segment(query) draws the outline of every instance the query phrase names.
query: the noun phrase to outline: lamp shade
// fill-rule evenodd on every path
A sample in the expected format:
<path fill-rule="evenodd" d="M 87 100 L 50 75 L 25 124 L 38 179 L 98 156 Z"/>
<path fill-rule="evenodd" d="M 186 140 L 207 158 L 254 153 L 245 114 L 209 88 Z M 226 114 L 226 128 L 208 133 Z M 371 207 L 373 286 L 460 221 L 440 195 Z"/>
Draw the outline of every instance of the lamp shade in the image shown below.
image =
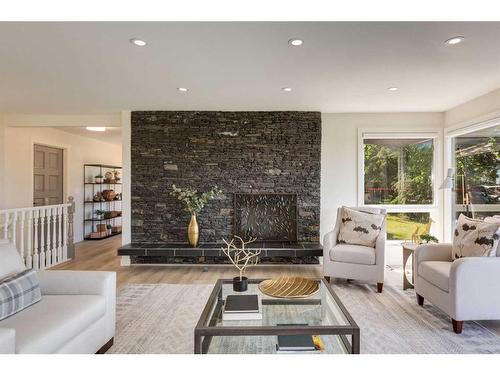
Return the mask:
<path fill-rule="evenodd" d="M 453 168 L 449 168 L 447 172 L 447 175 L 440 187 L 439 189 L 452 189 L 454 185 L 454 170 Z"/>

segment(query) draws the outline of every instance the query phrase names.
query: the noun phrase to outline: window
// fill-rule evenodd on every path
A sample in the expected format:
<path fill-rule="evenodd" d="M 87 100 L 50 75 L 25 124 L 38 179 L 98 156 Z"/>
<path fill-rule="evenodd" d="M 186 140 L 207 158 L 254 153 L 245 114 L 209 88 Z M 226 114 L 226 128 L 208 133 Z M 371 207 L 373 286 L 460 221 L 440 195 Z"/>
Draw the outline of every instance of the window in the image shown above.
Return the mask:
<path fill-rule="evenodd" d="M 472 132 L 453 138 L 453 161 L 455 168 L 454 210 L 453 215 L 455 219 L 462 213 L 469 217 L 478 218 L 500 214 L 500 125 Z"/>
<path fill-rule="evenodd" d="M 429 212 L 407 212 L 391 213 L 391 212 L 387 214 L 387 240 L 411 240 L 413 233 L 421 234 L 428 231 L 427 226 L 431 225 Z"/>
<path fill-rule="evenodd" d="M 438 210 L 435 204 L 435 189 L 433 177 L 436 160 L 436 148 L 435 141 L 438 133 L 415 134 L 405 133 L 398 134 L 390 133 L 365 133 L 361 132 L 362 136 L 360 140 L 362 165 L 360 169 L 360 193 L 359 200 L 361 205 L 378 206 L 387 209 L 387 240 L 411 240 L 413 234 L 421 234 L 428 232 L 433 222 L 437 221 Z"/>
<path fill-rule="evenodd" d="M 364 204 L 404 205 L 409 204 L 433 204 L 432 170 L 433 166 L 433 139 L 364 139 Z"/>

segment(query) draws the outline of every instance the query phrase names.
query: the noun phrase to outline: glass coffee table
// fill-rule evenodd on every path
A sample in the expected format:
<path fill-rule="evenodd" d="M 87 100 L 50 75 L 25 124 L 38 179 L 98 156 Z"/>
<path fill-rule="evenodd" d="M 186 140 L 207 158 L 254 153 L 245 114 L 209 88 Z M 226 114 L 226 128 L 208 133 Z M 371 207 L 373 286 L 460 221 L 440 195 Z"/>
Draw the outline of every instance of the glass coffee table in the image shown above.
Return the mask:
<path fill-rule="evenodd" d="M 316 279 L 320 286 L 318 293 L 306 298 L 287 299 L 270 297 L 264 294 L 259 290 L 258 285 L 262 280 L 249 280 L 248 291 L 240 293 L 233 291 L 232 280 L 219 279 L 216 283 L 214 288 L 201 315 L 194 332 L 194 354 L 271 354 L 276 353 L 277 335 L 319 335 L 324 345 L 324 350 L 317 352 L 328 354 L 360 354 L 360 330 L 355 322 L 325 279 Z M 258 294 L 262 301 L 263 315 L 263 320 L 242 320 L 232 321 L 222 320 L 222 310 L 226 297 L 232 294 Z"/>

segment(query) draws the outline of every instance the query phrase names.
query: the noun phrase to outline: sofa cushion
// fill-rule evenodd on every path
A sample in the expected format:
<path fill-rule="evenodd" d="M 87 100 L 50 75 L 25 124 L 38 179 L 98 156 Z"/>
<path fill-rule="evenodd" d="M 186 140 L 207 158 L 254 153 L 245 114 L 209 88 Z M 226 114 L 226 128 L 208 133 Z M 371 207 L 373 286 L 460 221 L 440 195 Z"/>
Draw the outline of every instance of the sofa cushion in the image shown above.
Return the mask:
<path fill-rule="evenodd" d="M 480 220 L 471 219 L 462 214 L 461 214 L 458 219 L 456 228 L 454 232 L 452 257 L 455 259 L 466 257 L 496 256 L 496 252 L 498 243 L 498 236 L 497 231 L 499 228 L 499 223 L 490 223 Z"/>
<path fill-rule="evenodd" d="M 418 273 L 420 277 L 444 291 L 447 292 L 449 291 L 449 279 L 451 267 L 454 262 L 440 261 L 424 261 L 419 264 Z"/>
<path fill-rule="evenodd" d="M 7 277 L 21 272 L 26 269 L 16 248 L 13 244 L 6 240 L 0 238 L 0 279 L 3 279 Z"/>
<path fill-rule="evenodd" d="M 0 280 L 0 321 L 40 301 L 41 297 L 41 289 L 36 271 L 32 269 L 27 269 L 19 273 Z"/>
<path fill-rule="evenodd" d="M 382 226 L 386 215 L 363 212 L 346 207 L 342 207 L 341 214 L 341 219 L 338 238 L 339 244 L 346 244 L 366 246 L 375 247 L 377 238 L 382 230 Z"/>
<path fill-rule="evenodd" d="M 95 295 L 43 295 L 42 301 L 0 322 L 0 328 L 13 328 L 16 332 L 16 353 L 52 353 L 58 350 L 88 327 L 104 316 L 106 308 L 104 297 Z"/>
<path fill-rule="evenodd" d="M 331 249 L 329 254 L 332 261 L 345 263 L 349 263 L 369 265 L 375 265 L 375 249 L 371 247 L 356 245 L 343 244 L 339 244 Z"/>

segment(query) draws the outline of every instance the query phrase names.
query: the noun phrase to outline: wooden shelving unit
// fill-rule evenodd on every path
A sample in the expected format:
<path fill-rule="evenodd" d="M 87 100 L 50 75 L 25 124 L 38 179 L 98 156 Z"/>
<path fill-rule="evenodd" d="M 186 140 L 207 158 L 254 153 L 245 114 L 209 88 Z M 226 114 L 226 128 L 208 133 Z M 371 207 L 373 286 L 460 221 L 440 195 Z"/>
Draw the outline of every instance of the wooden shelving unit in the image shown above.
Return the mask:
<path fill-rule="evenodd" d="M 101 164 L 84 164 L 84 217 L 83 224 L 85 240 L 99 240 L 121 234 L 121 230 L 98 238 L 91 238 L 91 232 L 97 232 L 98 224 L 105 225 L 110 225 L 113 227 L 122 226 L 122 199 L 104 200 L 93 200 L 97 193 L 101 193 L 105 190 L 112 190 L 121 196 L 122 190 L 122 182 L 112 181 L 95 182 L 95 176 L 100 175 L 104 177 L 107 172 L 119 171 L 121 176 L 122 167 L 118 166 Z M 105 217 L 98 218 L 95 210 L 99 210 L 107 212 L 116 211 L 120 212 L 119 216 L 105 218 Z"/>

